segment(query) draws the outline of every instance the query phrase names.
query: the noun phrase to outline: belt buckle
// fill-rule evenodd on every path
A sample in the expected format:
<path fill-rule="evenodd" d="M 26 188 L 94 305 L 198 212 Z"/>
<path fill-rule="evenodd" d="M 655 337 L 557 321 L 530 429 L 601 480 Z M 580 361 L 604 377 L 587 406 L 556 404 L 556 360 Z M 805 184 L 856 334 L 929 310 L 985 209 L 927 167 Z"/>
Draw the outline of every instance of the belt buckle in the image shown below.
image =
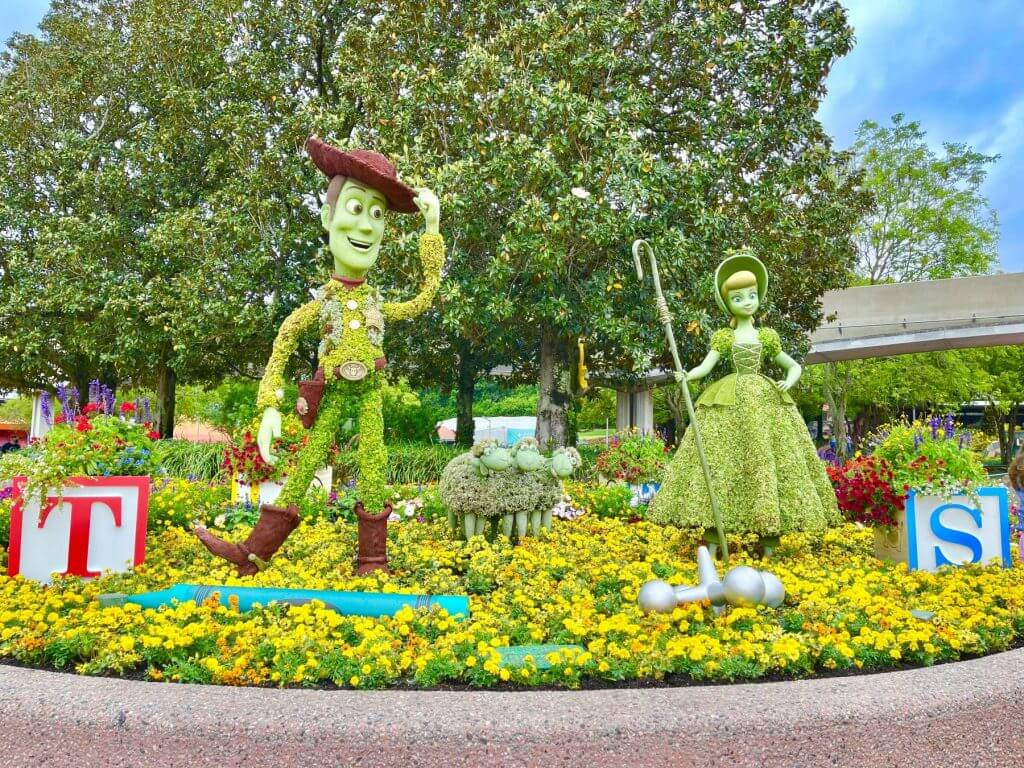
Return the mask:
<path fill-rule="evenodd" d="M 367 376 L 368 370 L 366 365 L 357 361 L 347 361 L 338 368 L 341 377 L 349 381 L 359 381 L 363 379 Z"/>

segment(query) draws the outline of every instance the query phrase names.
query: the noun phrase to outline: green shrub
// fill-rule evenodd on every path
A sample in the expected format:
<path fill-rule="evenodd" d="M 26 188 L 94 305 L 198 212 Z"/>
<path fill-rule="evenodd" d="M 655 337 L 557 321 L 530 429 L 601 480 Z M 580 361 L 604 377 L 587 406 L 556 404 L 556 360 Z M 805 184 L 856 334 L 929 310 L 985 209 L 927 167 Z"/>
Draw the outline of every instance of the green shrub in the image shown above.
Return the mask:
<path fill-rule="evenodd" d="M 984 485 L 987 477 L 979 457 L 969 448 L 969 439 L 965 433 L 958 432 L 951 416 L 945 418 L 934 416 L 928 419 L 884 425 L 870 440 L 875 444 L 874 457 L 885 460 L 894 472 L 893 485 L 898 492 L 908 488 L 933 495 L 948 497 L 963 491 L 965 486 L 974 487 Z"/>
<path fill-rule="evenodd" d="M 185 440 L 159 440 L 154 445 L 154 452 L 158 462 L 168 475 L 179 478 L 192 478 L 198 480 L 214 480 L 220 478 L 222 473 L 221 465 L 224 454 L 224 444 L 216 443 L 196 443 Z"/>
<path fill-rule="evenodd" d="M 24 449 L 19 451 L 10 452 L 0 455 L 0 489 L 7 485 L 14 476 L 26 476 L 30 475 L 34 465 L 34 461 L 28 450 Z"/>
<path fill-rule="evenodd" d="M 576 447 L 580 455 L 582 462 L 581 466 L 577 471 L 577 475 L 581 480 L 588 481 L 597 481 L 597 472 L 596 461 L 598 457 L 605 448 L 603 443 L 579 443 Z"/>
<path fill-rule="evenodd" d="M 511 389 L 501 388 L 489 382 L 480 382 L 474 390 L 474 416 L 536 416 L 538 404 L 538 396 L 537 387 L 530 385 L 521 385 Z"/>
<path fill-rule="evenodd" d="M 12 500 L 10 498 L 0 499 L 0 546 L 6 549 L 9 545 Z"/>
<path fill-rule="evenodd" d="M 435 438 L 435 425 L 444 418 L 442 412 L 433 404 L 422 399 L 403 379 L 386 385 L 383 390 L 383 412 L 385 427 L 385 437 L 388 442 L 417 441 L 429 442 Z"/>
<path fill-rule="evenodd" d="M 388 444 L 387 483 L 393 485 L 423 485 L 437 482 L 444 468 L 450 460 L 461 453 L 460 448 L 438 444 L 403 443 Z M 341 451 L 335 463 L 335 484 L 343 484 L 357 477 L 358 471 L 355 446 L 350 449 Z"/>

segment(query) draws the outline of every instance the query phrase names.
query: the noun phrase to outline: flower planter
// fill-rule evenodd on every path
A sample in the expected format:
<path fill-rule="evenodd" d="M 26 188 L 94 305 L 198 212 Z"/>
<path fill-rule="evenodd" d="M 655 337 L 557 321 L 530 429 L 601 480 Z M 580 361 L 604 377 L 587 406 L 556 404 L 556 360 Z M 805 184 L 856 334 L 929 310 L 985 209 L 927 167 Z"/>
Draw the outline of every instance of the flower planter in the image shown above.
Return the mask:
<path fill-rule="evenodd" d="M 874 541 L 874 554 L 880 560 L 897 563 L 909 563 L 908 545 L 906 533 L 906 512 L 897 513 L 898 523 L 894 526 L 885 526 L 881 525 L 873 527 Z"/>
<path fill-rule="evenodd" d="M 106 571 L 125 572 L 144 561 L 150 482 L 149 476 L 106 477 L 72 477 L 60 493 L 51 490 L 43 499 L 24 497 L 25 477 L 14 477 L 14 492 L 11 519 L 8 576 L 20 575 L 48 585 L 54 573 L 92 578 Z"/>
<path fill-rule="evenodd" d="M 254 486 L 250 486 L 236 475 L 232 480 L 231 503 L 247 502 L 255 506 L 259 506 L 263 504 L 272 504 L 276 501 L 284 486 L 284 482 L 264 481 Z M 332 486 L 333 474 L 333 467 L 325 467 L 317 472 L 310 486 L 312 488 L 319 486 L 329 492 Z"/>
<path fill-rule="evenodd" d="M 935 571 L 943 565 L 987 564 L 997 562 L 1005 567 L 1011 567 L 1008 493 L 1004 487 L 977 488 L 977 498 L 961 495 L 945 498 L 927 495 L 912 491 L 908 496 L 905 512 L 899 513 L 897 526 L 879 526 L 874 529 L 876 557 L 883 560 L 906 563 L 911 570 Z"/>

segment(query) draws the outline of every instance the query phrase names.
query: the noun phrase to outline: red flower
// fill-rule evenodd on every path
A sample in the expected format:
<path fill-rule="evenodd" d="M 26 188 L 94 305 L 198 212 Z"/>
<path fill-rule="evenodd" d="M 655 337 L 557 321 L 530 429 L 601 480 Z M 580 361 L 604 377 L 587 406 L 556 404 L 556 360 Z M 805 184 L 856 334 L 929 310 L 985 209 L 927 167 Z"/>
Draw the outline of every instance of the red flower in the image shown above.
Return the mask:
<path fill-rule="evenodd" d="M 148 437 L 153 440 L 160 440 L 160 433 L 155 430 L 150 430 L 147 434 Z"/>
<path fill-rule="evenodd" d="M 65 418 L 63 414 L 58 414 L 54 419 L 54 424 L 60 424 L 65 423 Z"/>
<path fill-rule="evenodd" d="M 77 431 L 81 432 L 85 432 L 91 430 L 92 426 L 87 416 L 83 415 L 77 418 L 75 427 Z"/>
<path fill-rule="evenodd" d="M 134 413 L 136 411 L 136 407 L 134 403 L 130 402 L 123 402 L 120 407 L 120 413 L 123 415 Z"/>
<path fill-rule="evenodd" d="M 82 409 L 82 415 L 87 415 L 100 411 L 100 405 L 94 402 L 90 402 L 85 405 Z"/>

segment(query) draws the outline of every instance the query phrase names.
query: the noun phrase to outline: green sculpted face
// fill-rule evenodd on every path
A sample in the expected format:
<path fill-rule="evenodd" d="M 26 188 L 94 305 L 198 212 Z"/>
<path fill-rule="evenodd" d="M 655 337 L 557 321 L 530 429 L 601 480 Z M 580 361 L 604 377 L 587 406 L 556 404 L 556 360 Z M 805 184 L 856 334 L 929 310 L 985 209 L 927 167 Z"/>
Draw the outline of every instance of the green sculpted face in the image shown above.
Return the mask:
<path fill-rule="evenodd" d="M 380 192 L 356 180 L 347 179 L 341 189 L 333 209 L 333 220 L 330 206 L 324 205 L 321 211 L 322 224 L 329 234 L 329 247 L 334 259 L 334 272 L 344 278 L 362 279 L 379 259 L 379 249 L 385 226 L 385 215 L 388 209 L 387 200 Z"/>
<path fill-rule="evenodd" d="M 753 316 L 759 308 L 759 300 L 758 289 L 752 285 L 751 287 L 741 288 L 728 291 L 727 296 L 727 305 L 731 314 L 739 318 L 748 318 Z"/>

